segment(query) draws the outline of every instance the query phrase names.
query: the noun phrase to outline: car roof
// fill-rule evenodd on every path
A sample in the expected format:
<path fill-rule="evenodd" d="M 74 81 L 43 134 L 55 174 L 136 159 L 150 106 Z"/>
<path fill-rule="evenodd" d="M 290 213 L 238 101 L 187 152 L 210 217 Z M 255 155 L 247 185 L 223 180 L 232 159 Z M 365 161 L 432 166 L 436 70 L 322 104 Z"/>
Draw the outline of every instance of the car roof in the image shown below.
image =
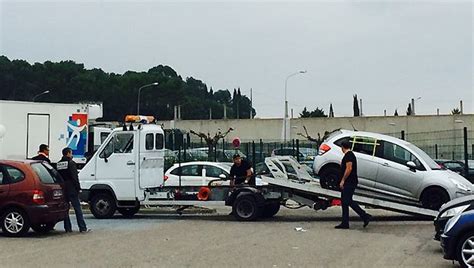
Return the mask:
<path fill-rule="evenodd" d="M 409 142 L 390 136 L 378 133 L 362 131 L 345 130 L 343 129 L 339 131 L 342 133 L 337 135 L 333 137 L 331 137 L 331 141 L 332 140 L 338 139 L 341 135 L 348 136 L 346 135 L 363 136 L 379 139 L 382 139 L 389 142 L 407 145 L 410 144 Z"/>
<path fill-rule="evenodd" d="M 37 160 L 28 160 L 30 159 L 24 160 L 8 160 L 0 159 L 0 164 L 17 164 L 21 163 L 28 164 L 40 162 L 42 162 L 43 161 Z"/>
<path fill-rule="evenodd" d="M 181 166 L 196 165 L 209 165 L 222 167 L 229 168 L 232 166 L 227 163 L 215 162 L 203 161 L 191 161 L 193 162 L 189 162 L 181 163 Z M 175 167 L 179 167 L 180 164 L 178 163 L 176 163 L 172 166 Z"/>

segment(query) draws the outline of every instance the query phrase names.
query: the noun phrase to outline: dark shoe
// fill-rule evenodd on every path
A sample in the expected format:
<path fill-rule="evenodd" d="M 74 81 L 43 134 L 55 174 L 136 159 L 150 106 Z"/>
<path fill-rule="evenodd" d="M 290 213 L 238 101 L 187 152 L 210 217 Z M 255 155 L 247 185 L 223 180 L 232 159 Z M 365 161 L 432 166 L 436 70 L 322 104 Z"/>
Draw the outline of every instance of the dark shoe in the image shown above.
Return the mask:
<path fill-rule="evenodd" d="M 80 233 L 85 233 L 83 234 L 88 233 L 89 233 L 93 230 L 89 229 L 85 229 L 87 230 L 81 230 Z"/>
<path fill-rule="evenodd" d="M 70 230 L 65 230 L 66 233 L 72 233 L 74 231 Z"/>
<path fill-rule="evenodd" d="M 334 227 L 336 229 L 349 229 L 349 227 L 350 226 L 341 224 Z"/>
<path fill-rule="evenodd" d="M 364 220 L 363 228 L 364 226 L 364 228 L 368 226 L 368 225 L 372 219 L 372 216 L 369 214 L 367 214 Z"/>

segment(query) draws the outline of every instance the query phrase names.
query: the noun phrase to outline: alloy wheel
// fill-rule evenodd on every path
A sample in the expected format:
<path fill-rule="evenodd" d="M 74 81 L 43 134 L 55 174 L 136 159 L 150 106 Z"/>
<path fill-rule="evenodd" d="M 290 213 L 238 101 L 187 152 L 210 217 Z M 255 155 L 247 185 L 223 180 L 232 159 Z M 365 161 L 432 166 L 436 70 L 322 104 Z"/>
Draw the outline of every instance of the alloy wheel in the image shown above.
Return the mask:
<path fill-rule="evenodd" d="M 6 215 L 6 216 L 4 220 L 4 225 L 8 232 L 13 234 L 17 234 L 20 233 L 23 228 L 25 224 L 25 221 L 23 217 L 20 213 L 16 212 L 11 212 Z"/>
<path fill-rule="evenodd" d="M 472 236 L 465 240 L 462 246 L 462 250 L 461 254 L 463 263 L 467 265 L 465 266 L 472 267 L 473 267 L 474 263 L 474 236 Z"/>

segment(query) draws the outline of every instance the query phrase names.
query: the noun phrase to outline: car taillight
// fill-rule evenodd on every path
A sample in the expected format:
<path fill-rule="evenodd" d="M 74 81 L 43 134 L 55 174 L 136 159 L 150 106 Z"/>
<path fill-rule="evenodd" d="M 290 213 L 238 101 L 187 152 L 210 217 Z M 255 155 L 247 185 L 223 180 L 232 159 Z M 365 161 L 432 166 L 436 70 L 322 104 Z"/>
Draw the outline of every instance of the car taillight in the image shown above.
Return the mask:
<path fill-rule="evenodd" d="M 324 154 L 330 150 L 331 150 L 331 147 L 330 146 L 326 144 L 322 144 L 319 148 L 319 155 L 323 155 Z"/>
<path fill-rule="evenodd" d="M 33 193 L 33 202 L 36 204 L 40 205 L 45 204 L 45 202 L 44 193 L 42 191 L 38 190 L 34 190 Z"/>
<path fill-rule="evenodd" d="M 169 177 L 166 175 L 164 177 L 164 181 L 167 181 Z"/>

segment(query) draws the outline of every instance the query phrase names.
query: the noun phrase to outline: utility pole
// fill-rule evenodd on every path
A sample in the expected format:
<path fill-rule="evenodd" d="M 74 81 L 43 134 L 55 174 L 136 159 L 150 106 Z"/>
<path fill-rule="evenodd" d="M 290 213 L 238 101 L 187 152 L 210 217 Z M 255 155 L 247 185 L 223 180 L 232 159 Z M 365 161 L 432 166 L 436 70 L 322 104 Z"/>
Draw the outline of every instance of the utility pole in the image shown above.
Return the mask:
<path fill-rule="evenodd" d="M 463 102 L 464 101 L 460 100 L 460 113 L 463 114 Z"/>
<path fill-rule="evenodd" d="M 362 99 L 360 99 L 360 116 L 363 116 L 363 112 Z"/>
<path fill-rule="evenodd" d="M 250 90 L 250 119 L 253 119 L 253 102 L 252 87 Z"/>

